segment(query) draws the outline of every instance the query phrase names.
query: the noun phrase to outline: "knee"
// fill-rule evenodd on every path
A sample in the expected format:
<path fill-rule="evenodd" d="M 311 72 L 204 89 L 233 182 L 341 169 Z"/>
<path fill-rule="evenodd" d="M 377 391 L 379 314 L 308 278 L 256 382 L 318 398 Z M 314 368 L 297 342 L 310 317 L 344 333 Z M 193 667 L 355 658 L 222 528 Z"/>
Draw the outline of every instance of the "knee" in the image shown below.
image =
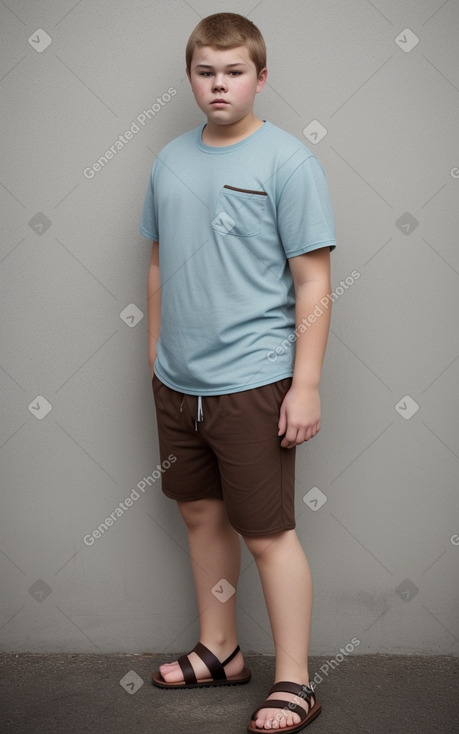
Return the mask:
<path fill-rule="evenodd" d="M 205 518 L 205 510 L 200 501 L 195 501 L 191 502 L 177 502 L 182 517 L 188 529 L 192 529 L 203 522 Z"/>
<path fill-rule="evenodd" d="M 207 527 L 219 525 L 219 519 L 222 509 L 220 506 L 224 504 L 220 501 L 216 500 L 198 500 L 187 502 L 177 502 L 182 517 L 188 529 L 192 531 L 203 527 Z"/>
<path fill-rule="evenodd" d="M 271 534 L 273 535 L 257 536 L 248 536 L 244 535 L 243 539 L 247 548 L 256 561 L 262 556 L 264 556 L 277 545 L 277 540 L 281 534 Z"/>

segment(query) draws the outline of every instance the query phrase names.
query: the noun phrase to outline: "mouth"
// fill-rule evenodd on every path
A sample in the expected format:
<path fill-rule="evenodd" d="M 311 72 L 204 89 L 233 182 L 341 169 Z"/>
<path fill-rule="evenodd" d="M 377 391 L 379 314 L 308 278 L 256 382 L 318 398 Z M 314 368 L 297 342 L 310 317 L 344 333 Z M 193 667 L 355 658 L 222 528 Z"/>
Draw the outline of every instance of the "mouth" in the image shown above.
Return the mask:
<path fill-rule="evenodd" d="M 228 103 L 226 100 L 222 99 L 216 99 L 211 102 L 212 105 L 227 105 Z"/>

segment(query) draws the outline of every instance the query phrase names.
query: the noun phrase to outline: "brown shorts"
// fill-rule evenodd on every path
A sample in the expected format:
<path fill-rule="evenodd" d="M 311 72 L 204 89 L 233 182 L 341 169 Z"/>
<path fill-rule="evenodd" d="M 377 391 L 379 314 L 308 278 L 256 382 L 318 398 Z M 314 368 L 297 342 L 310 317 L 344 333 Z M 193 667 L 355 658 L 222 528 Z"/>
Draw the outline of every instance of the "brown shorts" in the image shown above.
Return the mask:
<path fill-rule="evenodd" d="M 169 497 L 181 502 L 212 498 L 223 499 L 231 525 L 241 534 L 256 536 L 284 531 L 295 527 L 294 501 L 295 448 L 285 449 L 280 446 L 282 438 L 277 435 L 280 406 L 291 384 L 292 377 L 249 390 L 217 396 L 202 396 L 200 406 L 196 396 L 181 393 L 167 387 L 154 373 L 152 382 L 156 411 L 161 462 L 166 461 L 171 453 L 176 459 L 162 474 L 162 491 Z"/>

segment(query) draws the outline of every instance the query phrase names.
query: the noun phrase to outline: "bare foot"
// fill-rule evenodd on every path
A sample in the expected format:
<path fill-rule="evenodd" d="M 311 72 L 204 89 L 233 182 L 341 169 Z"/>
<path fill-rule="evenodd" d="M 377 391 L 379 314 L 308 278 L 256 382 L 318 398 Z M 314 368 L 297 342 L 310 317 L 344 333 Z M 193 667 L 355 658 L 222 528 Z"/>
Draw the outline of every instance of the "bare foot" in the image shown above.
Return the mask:
<path fill-rule="evenodd" d="M 267 702 L 271 699 L 284 700 L 288 702 L 284 709 L 263 707 L 257 714 L 255 722 L 255 726 L 261 730 L 281 730 L 286 727 L 299 724 L 301 720 L 300 715 L 289 709 L 288 703 L 292 703 L 302 707 L 308 713 L 310 709 L 316 702 L 315 694 L 312 694 L 310 708 L 304 697 L 286 692 L 279 691 L 268 695 Z"/>

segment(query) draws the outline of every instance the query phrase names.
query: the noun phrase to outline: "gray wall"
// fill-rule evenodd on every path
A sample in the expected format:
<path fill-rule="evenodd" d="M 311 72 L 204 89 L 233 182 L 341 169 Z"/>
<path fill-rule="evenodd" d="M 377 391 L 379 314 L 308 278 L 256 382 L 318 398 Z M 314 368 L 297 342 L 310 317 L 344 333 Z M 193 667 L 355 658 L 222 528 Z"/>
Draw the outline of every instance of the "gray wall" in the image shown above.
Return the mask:
<path fill-rule="evenodd" d="M 459 161 L 457 131 L 459 91 L 458 0 L 392 0 L 217 2 L 194 0 L 108 2 L 11 0 L 0 4 L 2 30 L 0 100 L 4 148 L 0 192 L 4 216 L 0 276 L 2 314 L 0 470 L 2 475 L 0 640 L 4 651 L 182 651 L 195 645 L 198 627 L 184 529 L 174 504 L 161 495 L 157 436 L 146 349 L 146 278 L 151 246 L 137 231 L 147 181 L 156 153 L 173 137 L 202 122 L 184 73 L 184 49 L 189 33 L 202 16 L 225 9 L 246 14 L 261 28 L 268 46 L 269 83 L 257 100 L 256 113 L 294 134 L 317 154 L 326 171 L 334 204 L 339 245 L 332 256 L 335 305 L 322 382 L 323 428 L 315 439 L 297 450 L 297 529 L 314 573 L 315 597 L 311 654 L 335 655 L 346 644 L 357 652 L 458 653 L 457 568 L 459 557 L 458 481 L 458 225 Z M 254 562 L 245 550 L 239 590 L 240 643 L 244 650 L 272 653 L 269 625 Z M 85 539 L 132 493 L 131 503 L 91 546 Z M 116 150 L 99 171 L 91 167 L 112 145 Z M 156 477 L 150 488 L 144 477 Z"/>

